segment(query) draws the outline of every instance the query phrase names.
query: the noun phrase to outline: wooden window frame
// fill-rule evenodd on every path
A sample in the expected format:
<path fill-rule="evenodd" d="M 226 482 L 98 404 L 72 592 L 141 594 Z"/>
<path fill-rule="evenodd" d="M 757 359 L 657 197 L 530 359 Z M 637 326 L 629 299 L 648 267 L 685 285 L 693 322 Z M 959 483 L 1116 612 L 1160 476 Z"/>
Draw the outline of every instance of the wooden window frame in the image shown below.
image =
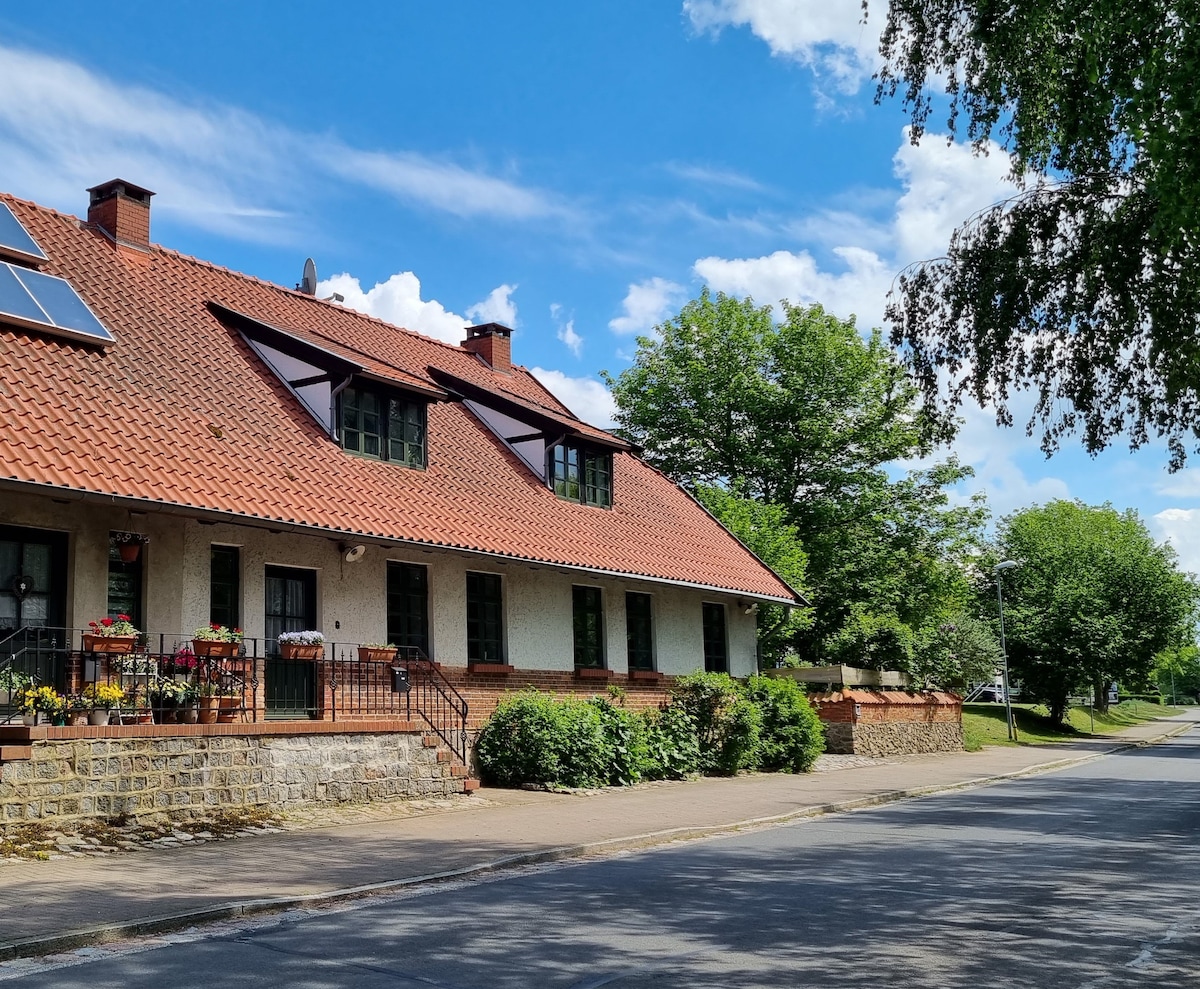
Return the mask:
<path fill-rule="evenodd" d="M 559 498 L 595 507 L 610 509 L 613 503 L 614 476 L 613 457 L 612 452 L 574 443 L 565 442 L 549 447 L 547 454 L 547 477 L 549 486 Z"/>
<path fill-rule="evenodd" d="M 604 622 L 604 597 L 602 588 L 588 585 L 572 585 L 572 622 L 574 665 L 576 669 L 606 669 Z"/>
<path fill-rule="evenodd" d="M 479 664 L 502 664 L 506 663 L 505 654 L 504 589 L 502 575 L 476 571 L 466 571 L 467 610 L 467 656 L 468 666 Z M 495 629 L 495 635 L 488 634 L 489 626 Z M 472 625 L 477 626 L 477 632 L 472 633 Z"/>
<path fill-rule="evenodd" d="M 339 441 L 344 451 L 352 455 L 424 470 L 428 462 L 428 426 L 427 403 L 396 391 L 349 385 L 339 394 L 337 418 Z M 375 406 L 368 411 L 368 400 Z M 394 435 L 398 430 L 403 436 Z"/>
<path fill-rule="evenodd" d="M 653 595 L 643 592 L 626 591 L 626 618 L 627 662 L 629 671 L 639 671 L 654 672 L 656 665 Z M 635 599 L 640 602 L 645 599 L 645 615 L 635 615 L 630 605 Z M 644 622 L 644 642 L 635 642 L 635 635 L 639 630 L 635 620 L 639 623 Z"/>

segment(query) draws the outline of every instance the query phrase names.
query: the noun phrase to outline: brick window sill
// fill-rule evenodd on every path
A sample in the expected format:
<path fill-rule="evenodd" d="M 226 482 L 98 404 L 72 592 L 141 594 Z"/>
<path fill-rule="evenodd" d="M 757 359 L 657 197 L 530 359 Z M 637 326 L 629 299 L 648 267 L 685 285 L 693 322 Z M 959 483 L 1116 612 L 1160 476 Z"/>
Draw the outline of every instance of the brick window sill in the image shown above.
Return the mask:
<path fill-rule="evenodd" d="M 516 670 L 511 664 L 495 663 L 474 663 L 468 665 L 468 674 L 502 675 L 506 676 L 511 674 Z"/>
<path fill-rule="evenodd" d="M 580 679 L 601 679 L 606 680 L 613 678 L 613 672 L 607 669 L 590 667 L 580 667 L 575 669 L 575 676 Z"/>
<path fill-rule="evenodd" d="M 665 676 L 660 672 L 649 670 L 630 670 L 628 674 L 629 681 L 659 681 Z"/>

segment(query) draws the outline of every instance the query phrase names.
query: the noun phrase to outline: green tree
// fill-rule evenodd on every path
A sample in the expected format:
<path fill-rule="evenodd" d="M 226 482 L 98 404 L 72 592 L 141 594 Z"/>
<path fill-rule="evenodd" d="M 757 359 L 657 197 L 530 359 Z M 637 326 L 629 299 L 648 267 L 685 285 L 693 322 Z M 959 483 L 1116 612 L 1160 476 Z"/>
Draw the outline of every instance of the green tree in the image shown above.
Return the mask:
<path fill-rule="evenodd" d="M 968 138 L 980 153 L 993 138 L 1009 153 L 1016 186 L 1013 197 L 966 220 L 954 235 L 945 256 L 920 263 L 902 275 L 888 311 L 895 342 L 907 344 L 928 403 L 943 405 L 946 371 L 951 379 L 950 408 L 972 395 L 979 403 L 995 402 L 1001 423 L 1011 422 L 1007 401 L 1012 389 L 1033 388 L 1038 398 L 1030 429 L 1041 423 L 1044 450 L 1051 453 L 1064 435 L 1080 429 L 1085 447 L 1094 453 L 1122 435 L 1136 448 L 1155 436 L 1167 443 L 1173 468 L 1181 465 L 1200 435 L 1200 160 L 1200 110 L 1194 83 L 1200 64 L 1200 17 L 1195 4 L 1181 0 L 1030 0 L 1002 4 L 987 0 L 888 0 L 882 37 L 878 100 L 900 93 L 911 119 L 911 140 L 920 141 L 932 114 L 946 107 L 950 134 Z"/>
<path fill-rule="evenodd" d="M 1163 695 L 1173 703 L 1178 699 L 1188 703 L 1195 703 L 1200 696 L 1200 649 L 1193 641 L 1181 646 L 1167 649 L 1156 656 L 1152 678 Z"/>
<path fill-rule="evenodd" d="M 648 461 L 691 490 L 769 563 L 784 547 L 766 531 L 779 517 L 791 527 L 782 544 L 798 540 L 806 556 L 813 615 L 791 630 L 804 658 L 846 660 L 907 668 L 913 661 L 918 628 L 963 581 L 954 562 L 978 542 L 986 514 L 981 503 L 951 507 L 946 490 L 971 473 L 953 460 L 893 477 L 893 462 L 926 456 L 953 435 L 954 423 L 922 410 L 904 364 L 876 331 L 863 338 L 851 320 L 840 320 L 819 308 L 782 304 L 778 320 L 769 306 L 704 291 L 651 338 L 640 338 L 634 364 L 615 378 L 605 375 L 617 403 L 620 432 L 643 448 Z"/>
<path fill-rule="evenodd" d="M 795 526 L 789 524 L 785 507 L 740 496 L 723 488 L 700 484 L 694 492 L 701 504 L 746 546 L 799 593 L 805 593 L 806 583 L 807 557 L 798 539 Z M 769 605 L 759 607 L 757 622 L 761 665 L 766 668 L 773 667 L 794 649 L 797 634 L 813 624 L 810 609 Z"/>
<path fill-rule="evenodd" d="M 1097 709 L 1107 709 L 1107 686 L 1112 681 L 1143 684 L 1152 672 L 1156 654 L 1169 647 L 1181 645 L 1193 637 L 1197 588 L 1191 577 L 1177 570 L 1175 552 L 1166 544 L 1156 544 L 1135 511 L 1118 512 L 1110 505 L 1095 507 L 1061 500 L 1008 515 L 998 525 L 998 548 L 1003 557 L 1021 564 L 1003 574 L 1005 623 L 1010 669 L 1029 694 L 1048 705 L 1053 719 L 1062 720 L 1070 694 L 1082 689 L 1094 690 Z"/>

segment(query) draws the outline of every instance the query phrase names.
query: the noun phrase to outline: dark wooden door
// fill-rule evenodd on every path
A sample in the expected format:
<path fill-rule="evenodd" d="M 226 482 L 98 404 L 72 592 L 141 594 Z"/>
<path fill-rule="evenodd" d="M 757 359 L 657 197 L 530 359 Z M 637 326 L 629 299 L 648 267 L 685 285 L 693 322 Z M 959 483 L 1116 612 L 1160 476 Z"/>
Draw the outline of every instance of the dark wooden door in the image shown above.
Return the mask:
<path fill-rule="evenodd" d="M 316 715 L 316 683 L 315 668 L 310 661 L 280 660 L 276 639 L 281 632 L 312 630 L 316 624 L 316 571 L 268 566 L 265 573 L 265 629 L 267 656 L 265 663 L 264 701 L 268 717 L 289 718 L 312 716 Z"/>

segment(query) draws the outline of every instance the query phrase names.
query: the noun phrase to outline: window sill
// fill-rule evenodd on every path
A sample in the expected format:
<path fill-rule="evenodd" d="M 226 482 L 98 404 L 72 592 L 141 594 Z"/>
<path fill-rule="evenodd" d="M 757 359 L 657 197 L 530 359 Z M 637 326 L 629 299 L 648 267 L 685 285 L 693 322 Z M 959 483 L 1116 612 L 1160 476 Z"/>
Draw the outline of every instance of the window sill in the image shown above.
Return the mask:
<path fill-rule="evenodd" d="M 516 670 L 511 664 L 495 663 L 470 663 L 468 666 L 468 674 L 502 675 L 507 676 Z"/>
<path fill-rule="evenodd" d="M 627 677 L 632 681 L 658 681 L 663 679 L 664 675 L 659 672 L 651 670 L 630 670 Z"/>
<path fill-rule="evenodd" d="M 577 678 L 584 679 L 603 679 L 605 680 L 613 678 L 613 671 L 608 669 L 591 667 L 580 667 L 575 669 L 574 673 Z"/>

